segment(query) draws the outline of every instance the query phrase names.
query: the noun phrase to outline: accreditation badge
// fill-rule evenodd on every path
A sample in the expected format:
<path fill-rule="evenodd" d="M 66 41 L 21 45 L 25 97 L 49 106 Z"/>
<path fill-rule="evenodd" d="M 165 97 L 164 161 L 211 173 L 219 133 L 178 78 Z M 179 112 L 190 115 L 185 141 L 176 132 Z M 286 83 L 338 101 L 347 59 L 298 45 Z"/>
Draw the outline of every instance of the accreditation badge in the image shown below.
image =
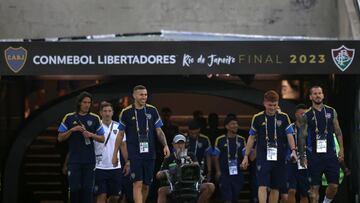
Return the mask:
<path fill-rule="evenodd" d="M 148 153 L 149 151 L 149 143 L 147 142 L 141 142 L 139 143 L 140 153 Z"/>
<path fill-rule="evenodd" d="M 326 153 L 327 151 L 327 140 L 325 139 L 317 139 L 316 142 L 316 152 L 319 153 Z"/>
<path fill-rule="evenodd" d="M 273 147 L 268 147 L 267 150 L 267 161 L 277 161 L 277 148 Z"/>
<path fill-rule="evenodd" d="M 268 144 L 267 147 L 267 161 L 277 161 L 277 146 L 275 145 Z"/>
<path fill-rule="evenodd" d="M 238 175 L 238 163 L 236 159 L 233 159 L 228 161 L 229 171 L 229 175 Z"/>
<path fill-rule="evenodd" d="M 148 153 L 149 151 L 149 140 L 147 135 L 140 135 L 139 138 L 139 149 L 140 153 Z"/>
<path fill-rule="evenodd" d="M 100 164 L 102 160 L 102 154 L 98 155 L 96 155 L 96 165 L 100 165 Z"/>
<path fill-rule="evenodd" d="M 85 143 L 85 145 L 90 145 L 91 143 L 90 139 L 86 137 L 84 137 Z"/>

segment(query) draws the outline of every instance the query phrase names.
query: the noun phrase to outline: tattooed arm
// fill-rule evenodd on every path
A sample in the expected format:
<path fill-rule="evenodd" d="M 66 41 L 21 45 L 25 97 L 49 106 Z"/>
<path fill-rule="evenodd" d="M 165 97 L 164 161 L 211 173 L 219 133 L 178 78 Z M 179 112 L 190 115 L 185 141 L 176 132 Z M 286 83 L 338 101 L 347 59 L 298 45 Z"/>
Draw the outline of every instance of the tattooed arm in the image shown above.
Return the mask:
<path fill-rule="evenodd" d="M 157 136 L 160 143 L 164 146 L 163 150 L 164 152 L 164 156 L 167 157 L 170 155 L 170 152 L 167 144 L 166 137 L 164 133 L 161 128 L 156 128 Z"/>
<path fill-rule="evenodd" d="M 165 135 L 161 128 L 156 128 L 157 136 L 157 137 L 159 141 L 163 146 L 167 146 L 166 136 Z"/>
<path fill-rule="evenodd" d="M 340 162 L 344 161 L 344 155 L 343 138 L 342 133 L 339 123 L 336 111 L 334 109 L 334 117 L 333 121 L 335 133 L 337 140 L 338 141 L 340 150 L 339 153 L 338 157 Z"/>
<path fill-rule="evenodd" d="M 303 165 L 304 165 L 304 161 L 306 157 L 305 144 L 306 146 L 306 139 L 308 135 L 308 128 L 306 115 L 303 115 L 300 122 L 300 136 L 298 142 L 299 142 L 298 145 L 299 152 L 302 164 Z"/>

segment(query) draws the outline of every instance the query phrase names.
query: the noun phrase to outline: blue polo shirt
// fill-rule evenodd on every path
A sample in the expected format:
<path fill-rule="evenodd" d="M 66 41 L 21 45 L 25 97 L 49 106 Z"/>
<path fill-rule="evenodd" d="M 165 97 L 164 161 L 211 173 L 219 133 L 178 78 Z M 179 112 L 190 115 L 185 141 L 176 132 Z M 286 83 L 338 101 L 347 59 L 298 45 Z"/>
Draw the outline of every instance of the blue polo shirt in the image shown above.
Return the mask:
<path fill-rule="evenodd" d="M 229 139 L 226 135 L 222 135 L 217 138 L 215 142 L 215 146 L 214 155 L 219 157 L 220 166 L 221 172 L 224 175 L 229 175 L 228 156 L 228 146 L 229 148 L 230 160 L 235 159 L 235 155 L 237 152 L 238 158 L 237 157 L 238 164 L 238 173 L 242 172 L 241 171 L 240 166 L 245 150 L 246 143 L 245 138 L 239 135 L 235 135 L 237 136 Z M 228 145 L 227 143 L 229 143 L 229 147 Z"/>
<path fill-rule="evenodd" d="M 282 112 L 279 112 L 272 116 L 267 115 L 264 111 L 254 115 L 252 119 L 251 127 L 249 133 L 250 136 L 257 136 L 256 140 L 257 140 L 256 155 L 257 160 L 262 160 L 266 161 L 267 150 L 266 133 L 266 126 L 267 126 L 269 141 L 271 143 L 275 143 L 274 137 L 275 121 L 275 116 L 276 118 L 277 145 L 277 149 L 278 155 L 277 160 L 284 160 L 286 156 L 286 146 L 288 146 L 287 141 L 287 134 L 293 134 L 293 129 L 290 124 L 290 120 L 287 114 Z M 267 125 L 265 124 L 267 119 Z"/>
<path fill-rule="evenodd" d="M 326 138 L 327 142 L 327 153 L 325 154 L 332 156 L 336 156 L 336 149 L 333 137 L 332 136 L 334 132 L 334 119 L 337 118 L 337 114 L 334 108 L 330 107 L 331 106 L 324 105 L 322 109 L 319 111 L 313 108 L 308 109 L 303 115 L 307 121 L 308 131 L 307 147 L 308 151 L 312 154 L 316 154 L 316 131 L 315 133 L 316 128 L 315 117 L 317 120 L 318 128 L 321 139 L 322 139 Z M 326 137 L 325 133 L 326 121 L 327 123 L 327 129 L 328 133 Z M 326 115 L 325 113 L 326 110 Z M 315 116 L 314 114 L 315 111 Z"/>
<path fill-rule="evenodd" d="M 69 158 L 68 163 L 71 164 L 89 164 L 95 163 L 95 158 L 94 143 L 92 139 L 90 139 L 91 143 L 88 145 L 85 144 L 85 139 L 82 133 L 78 131 L 71 133 L 68 139 L 69 149 Z M 84 125 L 87 131 L 99 135 L 104 136 L 104 130 L 101 123 L 99 116 L 93 113 L 91 113 L 84 115 L 80 115 L 75 112 L 73 112 L 65 115 L 58 129 L 58 133 L 63 133 L 78 125 Z"/>
<path fill-rule="evenodd" d="M 191 152 L 195 154 L 200 164 L 203 160 L 205 164 L 204 156 L 206 156 L 210 149 L 210 141 L 208 137 L 202 134 L 200 134 L 197 139 L 192 138 L 191 136 L 187 136 L 187 140 L 188 144 L 187 148 L 189 152 Z"/>
<path fill-rule="evenodd" d="M 160 128 L 164 125 L 160 117 L 156 108 L 152 105 L 146 104 L 144 108 L 140 109 L 136 109 L 133 104 L 122 110 L 119 121 L 119 125 L 118 129 L 125 132 L 127 141 L 127 145 L 128 155 L 130 160 L 137 159 L 155 159 L 156 155 L 155 146 L 155 139 L 156 131 L 155 133 L 156 128 Z M 140 153 L 139 146 L 139 138 L 137 130 L 135 111 L 137 112 L 137 115 L 140 134 L 142 136 L 148 136 L 149 146 L 149 152 L 145 153 Z M 148 134 L 146 131 L 146 125 L 147 121 L 149 129 Z"/>

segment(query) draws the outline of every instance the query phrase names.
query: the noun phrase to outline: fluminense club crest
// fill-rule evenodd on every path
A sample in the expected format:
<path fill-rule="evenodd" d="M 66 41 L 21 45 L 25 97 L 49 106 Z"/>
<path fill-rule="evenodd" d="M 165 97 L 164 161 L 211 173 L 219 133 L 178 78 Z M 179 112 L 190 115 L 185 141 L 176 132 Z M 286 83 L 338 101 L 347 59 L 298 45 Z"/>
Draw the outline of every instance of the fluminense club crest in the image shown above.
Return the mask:
<path fill-rule="evenodd" d="M 351 64 L 354 58 L 355 53 L 355 49 L 351 49 L 346 47 L 347 46 L 342 45 L 342 46 L 336 49 L 331 49 L 332 57 L 335 64 L 341 71 L 345 71 Z"/>
<path fill-rule="evenodd" d="M 17 48 L 9 47 L 4 52 L 5 60 L 9 68 L 15 73 L 17 73 L 22 69 L 26 62 L 27 56 L 27 51 L 25 48 L 21 47 Z"/>

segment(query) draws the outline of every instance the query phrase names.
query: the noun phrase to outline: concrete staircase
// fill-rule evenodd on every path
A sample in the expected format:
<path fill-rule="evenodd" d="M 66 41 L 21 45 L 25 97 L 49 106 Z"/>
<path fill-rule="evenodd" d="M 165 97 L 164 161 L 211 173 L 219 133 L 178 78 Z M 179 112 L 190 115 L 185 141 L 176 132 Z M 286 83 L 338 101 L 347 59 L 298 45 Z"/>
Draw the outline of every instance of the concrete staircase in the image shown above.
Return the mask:
<path fill-rule="evenodd" d="M 64 145 L 59 145 L 57 142 L 57 129 L 54 127 L 50 127 L 36 138 L 28 149 L 25 157 L 23 166 L 24 188 L 27 194 L 32 193 L 31 195 L 35 202 L 47 203 L 66 202 L 67 194 L 67 187 L 66 176 L 62 174 L 62 166 L 66 150 Z"/>

